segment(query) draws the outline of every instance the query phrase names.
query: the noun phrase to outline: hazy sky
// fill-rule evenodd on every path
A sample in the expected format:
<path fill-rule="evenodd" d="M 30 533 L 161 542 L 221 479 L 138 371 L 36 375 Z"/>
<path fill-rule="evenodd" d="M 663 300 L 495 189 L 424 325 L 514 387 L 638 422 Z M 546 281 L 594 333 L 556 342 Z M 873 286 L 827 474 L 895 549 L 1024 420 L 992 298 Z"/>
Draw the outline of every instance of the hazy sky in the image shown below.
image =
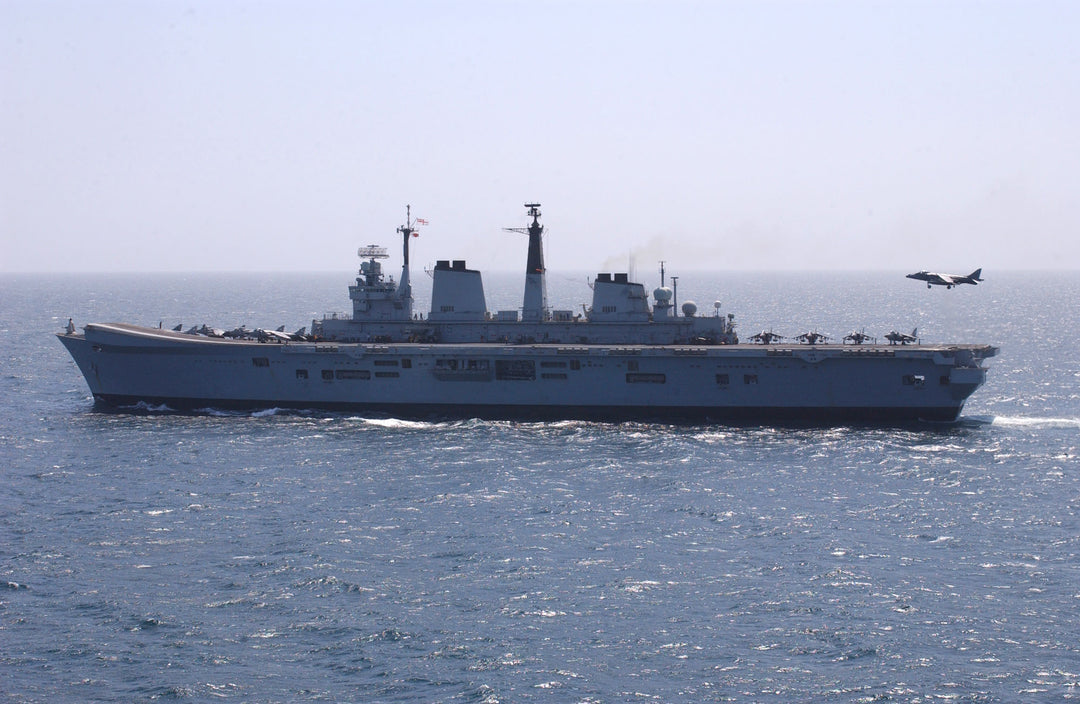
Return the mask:
<path fill-rule="evenodd" d="M 392 245 L 391 271 L 400 265 L 396 234 L 407 204 L 430 223 L 414 243 L 414 269 L 437 259 L 466 258 L 470 266 L 491 271 L 524 269 L 526 240 L 500 228 L 525 225 L 524 202 L 543 203 L 548 269 L 621 270 L 632 254 L 639 272 L 663 257 L 673 269 L 929 269 L 966 273 L 972 269 L 1080 268 L 1080 2 L 654 1 L 333 2 L 0 0 L 0 271 L 354 270 L 359 244 Z"/>

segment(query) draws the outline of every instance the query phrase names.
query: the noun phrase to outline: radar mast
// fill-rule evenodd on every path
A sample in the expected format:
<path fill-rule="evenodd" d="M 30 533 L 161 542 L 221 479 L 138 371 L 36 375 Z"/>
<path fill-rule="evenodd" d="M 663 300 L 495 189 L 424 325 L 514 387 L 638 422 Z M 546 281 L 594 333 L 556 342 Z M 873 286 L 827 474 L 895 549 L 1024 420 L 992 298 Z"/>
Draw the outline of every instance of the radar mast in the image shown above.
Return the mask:
<path fill-rule="evenodd" d="M 540 203 L 526 203 L 527 215 L 533 218 L 533 222 L 526 228 L 504 228 L 504 231 L 527 234 L 529 238 L 525 287 L 523 299 L 522 320 L 534 322 L 548 320 L 549 316 L 546 289 L 546 281 L 542 238 L 544 226 L 539 224 L 540 210 Z"/>
<path fill-rule="evenodd" d="M 411 217 L 411 205 L 406 205 L 406 221 L 405 225 L 398 227 L 397 232 L 401 234 L 403 239 L 403 265 L 398 287 L 398 293 L 403 302 L 407 300 L 407 304 L 410 311 L 412 307 L 411 285 L 409 273 L 409 241 L 411 236 L 418 236 L 418 233 L 413 226 L 415 223 Z"/>

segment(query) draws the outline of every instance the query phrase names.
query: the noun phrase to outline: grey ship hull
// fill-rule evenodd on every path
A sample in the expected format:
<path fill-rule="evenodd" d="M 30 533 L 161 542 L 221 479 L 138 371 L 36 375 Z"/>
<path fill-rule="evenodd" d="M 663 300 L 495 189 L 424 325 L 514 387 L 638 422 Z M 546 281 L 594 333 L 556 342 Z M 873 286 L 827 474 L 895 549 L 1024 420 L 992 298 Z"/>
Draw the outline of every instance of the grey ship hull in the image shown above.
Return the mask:
<path fill-rule="evenodd" d="M 107 407 L 128 407 L 142 402 L 180 410 L 208 408 L 254 409 L 276 407 L 384 412 L 404 416 L 710 420 L 726 422 L 893 423 L 957 420 L 966 399 L 986 380 L 982 360 L 998 352 L 986 345 L 700 345 L 598 345 L 471 343 L 464 344 L 301 342 L 277 343 L 213 339 L 117 323 L 88 325 L 83 332 L 58 335 L 82 372 L 97 402 Z"/>

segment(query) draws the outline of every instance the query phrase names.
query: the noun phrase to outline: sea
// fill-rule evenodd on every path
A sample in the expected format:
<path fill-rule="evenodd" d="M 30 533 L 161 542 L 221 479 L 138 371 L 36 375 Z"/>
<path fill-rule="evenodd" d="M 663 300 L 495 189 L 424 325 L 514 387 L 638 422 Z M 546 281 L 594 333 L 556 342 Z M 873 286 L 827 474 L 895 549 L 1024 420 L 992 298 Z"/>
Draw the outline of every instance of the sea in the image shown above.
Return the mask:
<path fill-rule="evenodd" d="M 1000 346 L 986 379 L 955 424 L 896 427 L 798 427 L 701 424 L 501 421 L 288 411 L 174 413 L 163 407 L 116 413 L 97 408 L 77 368 L 54 336 L 68 323 L 123 321 L 165 327 L 199 325 L 297 328 L 348 306 L 349 272 L 299 274 L 0 275 L 0 698 L 9 702 L 1047 702 L 1080 699 L 1080 272 L 986 272 L 981 285 L 929 289 L 897 272 L 682 272 L 678 302 L 696 301 L 699 315 L 734 313 L 742 337 L 767 329 L 781 334 L 913 331 L 926 342 L 979 342 Z M 551 306 L 579 312 L 590 295 L 585 272 L 548 279 Z M 523 283 L 519 274 L 484 274 L 489 310 L 519 308 Z M 418 310 L 430 305 L 430 280 L 414 272 Z M 658 275 L 636 276 L 652 289 Z"/>

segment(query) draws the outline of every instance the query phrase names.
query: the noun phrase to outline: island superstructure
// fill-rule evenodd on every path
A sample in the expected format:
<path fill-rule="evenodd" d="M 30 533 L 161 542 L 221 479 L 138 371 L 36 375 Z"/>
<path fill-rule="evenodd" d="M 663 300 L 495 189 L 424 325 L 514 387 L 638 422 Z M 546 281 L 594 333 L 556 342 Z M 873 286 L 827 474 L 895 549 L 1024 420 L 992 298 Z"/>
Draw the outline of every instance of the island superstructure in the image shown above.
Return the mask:
<path fill-rule="evenodd" d="M 397 283 L 382 271 L 389 250 L 374 244 L 359 248 L 361 267 L 349 291 L 353 313 L 313 320 L 310 336 L 273 334 L 234 339 L 115 323 L 90 323 L 79 333 L 72 326 L 59 336 L 81 370 L 97 402 L 111 408 L 158 406 L 178 410 L 209 408 L 326 408 L 407 415 L 612 419 L 661 418 L 750 422 L 858 422 L 951 421 L 957 418 L 966 400 L 985 380 L 984 360 L 998 352 L 992 345 L 739 344 L 734 314 L 723 314 L 717 302 L 711 315 L 700 315 L 690 300 L 675 310 L 673 290 L 663 285 L 652 291 L 652 305 L 644 286 L 623 273 L 599 273 L 592 282 L 592 302 L 580 313 L 548 307 L 540 204 L 528 203 L 528 227 L 511 229 L 529 235 L 522 309 L 487 311 L 481 273 L 460 260 L 438 260 L 434 268 L 430 310 L 415 311 L 409 264 L 410 239 L 417 233 L 409 209 L 398 233 L 402 243 L 402 267 Z"/>
<path fill-rule="evenodd" d="M 407 223 L 398 229 L 403 245 L 403 264 L 397 285 L 384 275 L 381 262 L 390 256 L 385 248 L 371 244 L 357 250 L 362 261 L 358 277 L 349 290 L 352 307 L 351 317 L 330 317 L 312 322 L 312 333 L 317 339 L 342 342 L 380 342 L 556 344 L 716 345 L 737 343 L 733 315 L 722 317 L 717 305 L 712 316 L 699 317 L 694 302 L 684 303 L 681 317 L 673 312 L 672 290 L 662 286 L 653 291 L 654 303 L 651 308 L 644 285 L 630 281 L 627 273 L 599 273 L 592 283 L 592 303 L 581 315 L 569 310 L 551 310 L 548 306 L 539 203 L 526 204 L 531 222 L 527 228 L 509 228 L 529 235 L 522 309 L 487 311 L 481 271 L 468 268 L 465 260 L 438 260 L 434 266 L 430 310 L 424 314 L 416 314 L 410 285 L 409 258 L 410 239 L 417 233 L 407 213 Z"/>

